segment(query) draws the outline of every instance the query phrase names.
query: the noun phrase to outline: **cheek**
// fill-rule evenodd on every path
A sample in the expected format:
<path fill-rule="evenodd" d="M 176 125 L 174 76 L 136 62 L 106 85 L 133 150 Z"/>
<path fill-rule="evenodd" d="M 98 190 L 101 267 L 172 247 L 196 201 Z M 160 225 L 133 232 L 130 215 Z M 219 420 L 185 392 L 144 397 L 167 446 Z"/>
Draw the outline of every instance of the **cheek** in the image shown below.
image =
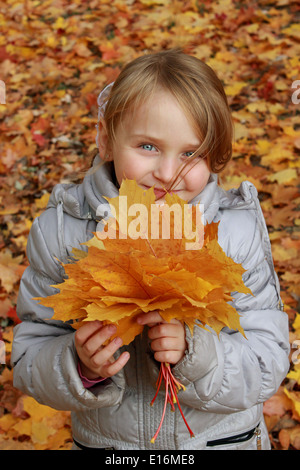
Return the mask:
<path fill-rule="evenodd" d="M 201 188 L 201 190 L 205 187 L 208 182 L 210 176 L 210 172 L 205 162 L 200 162 L 198 169 L 196 165 L 193 172 L 190 173 L 190 184 L 191 188 L 197 189 Z"/>
<path fill-rule="evenodd" d="M 206 186 L 210 177 L 210 173 L 207 167 L 206 166 L 206 170 L 203 176 L 203 185 Z"/>
<path fill-rule="evenodd" d="M 125 153 L 120 152 L 114 160 L 115 171 L 118 182 L 121 184 L 121 181 L 125 178 L 130 179 L 134 179 L 138 182 L 143 176 L 145 172 L 145 168 L 134 155 L 123 152 Z"/>

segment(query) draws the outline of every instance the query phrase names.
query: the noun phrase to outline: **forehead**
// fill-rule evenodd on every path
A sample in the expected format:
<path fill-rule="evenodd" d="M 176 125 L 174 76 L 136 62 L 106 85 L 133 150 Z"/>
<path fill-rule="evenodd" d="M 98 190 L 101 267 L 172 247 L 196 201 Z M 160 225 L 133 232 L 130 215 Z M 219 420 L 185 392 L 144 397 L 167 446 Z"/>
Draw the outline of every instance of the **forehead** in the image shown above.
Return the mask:
<path fill-rule="evenodd" d="M 159 135 L 171 136 L 175 139 L 180 135 L 185 135 L 191 139 L 198 142 L 197 132 L 190 117 L 188 118 L 185 112 L 178 101 L 172 93 L 165 90 L 161 89 L 154 92 L 149 98 L 145 100 L 139 105 L 126 112 L 123 120 L 121 126 L 126 133 L 130 134 Z"/>

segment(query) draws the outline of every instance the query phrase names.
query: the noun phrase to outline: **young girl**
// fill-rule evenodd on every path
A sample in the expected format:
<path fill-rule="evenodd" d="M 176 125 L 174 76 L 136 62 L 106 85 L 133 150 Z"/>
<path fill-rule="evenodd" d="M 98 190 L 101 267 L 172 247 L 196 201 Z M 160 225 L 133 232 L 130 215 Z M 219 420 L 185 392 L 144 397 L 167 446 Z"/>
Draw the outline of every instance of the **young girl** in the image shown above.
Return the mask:
<path fill-rule="evenodd" d="M 27 253 L 30 263 L 22 278 L 18 302 L 18 313 L 22 321 L 15 329 L 12 358 L 15 386 L 41 403 L 62 410 L 72 410 L 72 436 L 78 448 L 93 449 L 253 449 L 270 447 L 262 411 L 263 403 L 275 393 L 289 368 L 288 354 L 289 346 L 287 315 L 282 311 L 278 282 L 273 266 L 268 235 L 254 186 L 246 181 L 238 189 L 225 192 L 219 188 L 217 175 L 231 159 L 232 125 L 228 106 L 221 82 L 209 67 L 197 59 L 177 51 L 165 51 L 140 57 L 126 66 L 113 85 L 108 87 L 99 97 L 99 118 L 97 140 L 99 152 L 93 166 L 81 185 L 63 184 L 55 186 L 46 210 L 33 224 L 28 242 Z M 177 320 L 167 323 L 162 321 L 159 311 L 140 315 L 137 321 L 147 327 L 128 347 L 122 347 L 120 337 L 105 343 L 114 333 L 114 326 L 104 326 L 98 321 L 88 323 L 75 332 L 67 323 L 49 320 L 49 310 L 32 299 L 57 292 L 51 285 L 62 282 L 65 273 L 58 260 L 66 262 L 71 250 L 92 237 L 92 231 L 101 230 L 106 198 L 116 196 L 123 177 L 134 180 L 145 189 L 154 186 L 157 200 L 163 201 L 166 190 L 173 191 L 189 203 L 204 203 L 206 222 L 219 221 L 219 242 L 227 255 L 245 267 L 244 281 L 254 295 L 234 294 L 234 306 L 241 315 L 241 321 L 247 340 L 240 333 L 224 328 L 219 336 L 196 326 L 193 335 Z M 159 394 L 154 407 L 150 407 L 161 362 L 170 362 L 173 373 L 187 388 L 179 394 L 181 406 L 195 437 L 191 439 L 179 412 L 167 412 L 160 432 L 154 444 L 150 443 L 162 416 L 164 393 Z"/>

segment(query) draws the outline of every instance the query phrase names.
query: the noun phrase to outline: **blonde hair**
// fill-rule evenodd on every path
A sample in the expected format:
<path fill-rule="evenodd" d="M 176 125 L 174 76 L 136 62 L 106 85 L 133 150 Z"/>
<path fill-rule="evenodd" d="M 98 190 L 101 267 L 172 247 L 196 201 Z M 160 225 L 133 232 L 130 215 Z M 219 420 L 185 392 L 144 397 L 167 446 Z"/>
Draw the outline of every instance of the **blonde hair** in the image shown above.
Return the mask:
<path fill-rule="evenodd" d="M 130 111 L 134 112 L 136 108 L 148 100 L 158 88 L 162 88 L 172 93 L 178 101 L 202 142 L 200 146 L 182 166 L 174 177 L 168 189 L 174 188 L 187 165 L 189 165 L 187 172 L 194 166 L 189 163 L 195 161 L 194 165 L 198 163 L 197 157 L 207 158 L 208 167 L 211 172 L 218 173 L 223 170 L 231 158 L 232 152 L 233 125 L 230 110 L 222 83 L 212 69 L 202 61 L 193 56 L 188 55 L 178 49 L 173 49 L 141 56 L 126 65 L 122 70 L 112 87 L 105 104 L 104 118 L 108 140 L 108 146 L 112 147 L 116 137 L 117 128 L 124 118 L 124 114 Z"/>
<path fill-rule="evenodd" d="M 226 96 L 221 82 L 212 69 L 202 61 L 179 50 L 168 50 L 155 53 L 151 53 L 137 58 L 125 66 L 116 80 L 109 95 L 104 114 L 104 118 L 109 144 L 114 142 L 117 128 L 126 113 L 133 110 L 147 100 L 158 88 L 162 88 L 172 93 L 176 98 L 189 119 L 202 143 L 195 153 L 190 157 L 189 162 L 200 155 L 206 157 L 210 171 L 218 173 L 225 167 L 232 155 L 232 146 L 233 128 L 231 115 Z"/>

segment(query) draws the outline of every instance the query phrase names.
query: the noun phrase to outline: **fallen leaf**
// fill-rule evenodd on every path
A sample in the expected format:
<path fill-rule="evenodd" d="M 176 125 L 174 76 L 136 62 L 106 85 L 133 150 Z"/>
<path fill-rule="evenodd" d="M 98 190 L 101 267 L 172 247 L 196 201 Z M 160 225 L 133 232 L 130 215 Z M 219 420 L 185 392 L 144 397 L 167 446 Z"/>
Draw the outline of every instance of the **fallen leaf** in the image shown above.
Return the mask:
<path fill-rule="evenodd" d="M 1 284 L 5 290 L 9 293 L 14 289 L 14 285 L 19 281 L 24 270 L 21 264 L 23 258 L 23 254 L 17 257 L 13 257 L 9 250 L 4 251 L 0 252 L 0 278 Z"/>
<path fill-rule="evenodd" d="M 296 179 L 298 178 L 296 169 L 290 168 L 288 169 L 282 170 L 273 174 L 268 176 L 268 180 L 272 182 L 277 181 L 278 184 L 285 184 L 289 183 L 294 180 L 298 180 Z"/>

